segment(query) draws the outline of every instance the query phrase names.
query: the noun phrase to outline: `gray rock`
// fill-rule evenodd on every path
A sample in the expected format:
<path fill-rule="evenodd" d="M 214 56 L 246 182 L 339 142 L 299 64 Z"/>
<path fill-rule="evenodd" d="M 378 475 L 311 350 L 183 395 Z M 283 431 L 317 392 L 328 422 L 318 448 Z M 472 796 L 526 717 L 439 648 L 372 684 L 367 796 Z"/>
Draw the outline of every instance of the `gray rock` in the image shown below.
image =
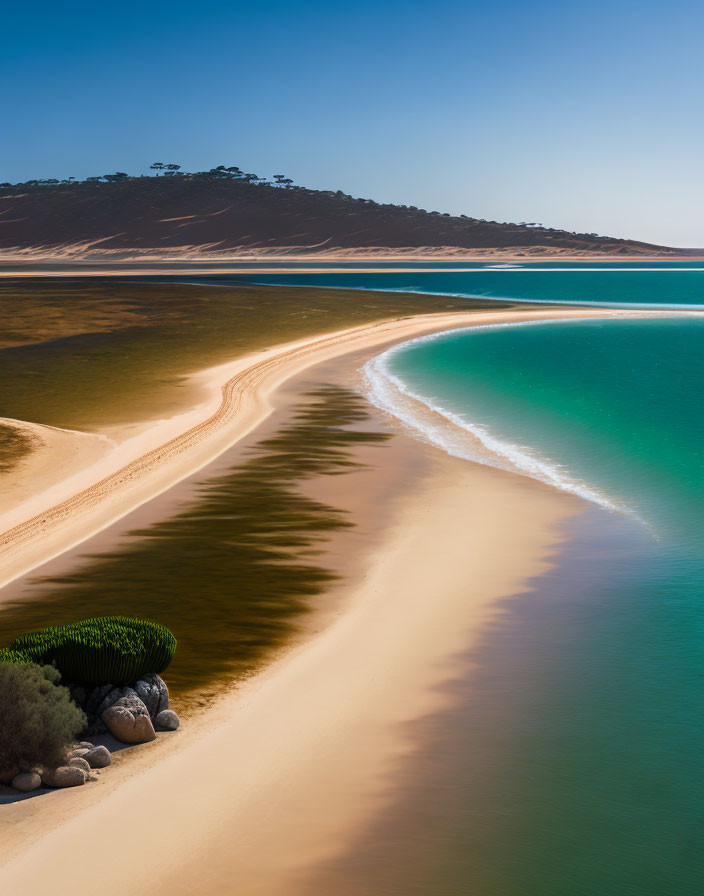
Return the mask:
<path fill-rule="evenodd" d="M 154 675 L 155 682 L 159 688 L 160 696 L 159 702 L 157 710 L 157 714 L 165 710 L 169 709 L 169 693 L 167 685 L 159 675 Z"/>
<path fill-rule="evenodd" d="M 38 789 L 41 785 L 42 781 L 40 775 L 35 772 L 23 772 L 18 774 L 13 778 L 11 783 L 12 787 L 21 792 L 29 792 Z"/>
<path fill-rule="evenodd" d="M 100 715 L 98 709 L 104 699 L 114 688 L 113 684 L 98 685 L 88 694 L 84 709 L 88 715 Z"/>
<path fill-rule="evenodd" d="M 111 755 L 107 747 L 101 745 L 95 747 L 82 756 L 92 769 L 105 768 L 111 764 Z"/>
<path fill-rule="evenodd" d="M 158 730 L 171 731 L 175 730 L 179 727 L 180 721 L 178 715 L 172 710 L 167 709 L 161 711 L 157 716 L 155 722 Z"/>
<path fill-rule="evenodd" d="M 84 748 L 92 749 L 94 745 L 92 742 L 85 741 L 81 741 L 78 745 L 79 747 Z"/>
<path fill-rule="evenodd" d="M 169 707 L 169 695 L 167 686 L 160 676 L 154 673 L 151 673 L 146 675 L 135 684 L 135 689 L 147 706 L 150 716 L 154 720 L 159 713 Z M 147 699 L 141 694 L 144 693 Z"/>
<path fill-rule="evenodd" d="M 132 689 L 124 689 L 132 692 L 134 696 L 128 695 L 121 697 L 103 712 L 101 717 L 111 734 L 119 740 L 125 743 L 144 743 L 154 740 L 156 735 L 149 714 L 145 705 Z"/>
<path fill-rule="evenodd" d="M 61 766 L 56 769 L 50 770 L 44 770 L 41 777 L 42 782 L 47 786 L 52 787 L 66 787 L 79 786 L 84 784 L 86 779 L 86 774 L 84 770 L 80 768 L 68 766 Z"/>
<path fill-rule="evenodd" d="M 70 750 L 68 754 L 69 758 L 78 757 L 82 757 L 85 753 L 89 752 L 88 748 L 78 746 Z"/>
<path fill-rule="evenodd" d="M 74 756 L 67 761 L 66 765 L 69 767 L 82 769 L 86 775 L 90 773 L 91 767 L 84 757 Z"/>
<path fill-rule="evenodd" d="M 159 690 L 153 683 L 145 678 L 136 681 L 134 688 L 138 696 L 144 703 L 151 718 L 154 719 L 158 711 L 159 697 Z"/>
<path fill-rule="evenodd" d="M 103 713 L 125 695 L 125 691 L 126 689 L 118 687 L 111 687 L 110 691 L 105 694 L 96 711 L 96 715 L 102 718 Z"/>

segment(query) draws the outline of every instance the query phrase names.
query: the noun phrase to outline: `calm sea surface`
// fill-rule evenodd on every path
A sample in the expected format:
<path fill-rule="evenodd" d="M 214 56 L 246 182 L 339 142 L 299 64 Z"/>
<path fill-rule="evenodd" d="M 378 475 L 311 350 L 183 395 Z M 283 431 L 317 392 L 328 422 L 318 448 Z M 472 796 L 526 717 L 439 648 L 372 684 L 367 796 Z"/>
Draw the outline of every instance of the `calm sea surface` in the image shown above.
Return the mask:
<path fill-rule="evenodd" d="M 553 571 L 506 605 L 507 614 L 467 663 L 467 680 L 447 684 L 457 699 L 455 709 L 418 725 L 419 742 L 425 743 L 416 778 L 399 782 L 400 801 L 330 874 L 346 883 L 341 892 L 465 894 L 497 896 L 700 896 L 704 891 L 704 540 L 704 322 L 680 313 L 676 319 L 641 321 L 590 321 L 486 328 L 421 339 L 381 355 L 367 366 L 371 398 L 446 450 L 518 470 L 588 498 L 591 507 L 570 527 L 570 545 Z M 695 265 L 625 265 L 605 272 L 595 266 L 551 265 L 558 270 L 508 270 L 467 273 L 345 275 L 338 285 L 389 287 L 528 300 L 663 305 L 675 310 L 704 304 L 704 273 Z"/>
<path fill-rule="evenodd" d="M 465 892 L 464 886 L 481 886 L 480 893 L 545 896 L 545 894 L 652 894 L 652 896 L 704 893 L 704 322 L 695 319 L 561 323 L 466 331 L 418 341 L 377 361 L 371 376 L 400 416 L 414 423 L 412 413 L 404 405 L 410 392 L 452 424 L 437 430 L 419 415 L 423 435 L 455 453 L 473 456 L 464 431 L 474 432 L 498 451 L 497 465 L 524 468 L 528 473 L 590 497 L 596 508 L 575 538 L 564 567 L 551 577 L 549 601 L 533 595 L 512 606 L 513 626 L 494 633 L 501 650 L 486 650 L 493 700 L 515 710 L 488 721 L 486 708 L 467 700 L 466 724 L 447 722 L 450 741 L 474 722 L 500 728 L 502 748 L 474 750 L 475 756 L 493 784 L 478 788 L 473 763 L 458 765 L 454 784 L 464 793 L 465 805 L 493 822 L 484 828 L 475 815 L 459 813 L 437 843 L 443 869 L 433 866 L 447 893 Z M 512 676 L 502 675 L 509 651 Z M 617 506 L 620 512 L 597 511 L 598 506 Z"/>
<path fill-rule="evenodd" d="M 704 260 L 695 262 L 631 262 L 602 264 L 598 263 L 534 262 L 523 264 L 474 264 L 462 265 L 451 263 L 417 264 L 399 263 L 373 264 L 377 268 L 385 268 L 382 273 L 367 273 L 353 269 L 362 265 L 349 264 L 350 273 L 308 273 L 284 274 L 221 276 L 223 282 L 245 281 L 276 285 L 303 285 L 417 292 L 514 300 L 587 304 L 637 304 L 685 307 L 701 305 L 704 301 Z M 403 274 L 397 268 L 420 268 Z"/>

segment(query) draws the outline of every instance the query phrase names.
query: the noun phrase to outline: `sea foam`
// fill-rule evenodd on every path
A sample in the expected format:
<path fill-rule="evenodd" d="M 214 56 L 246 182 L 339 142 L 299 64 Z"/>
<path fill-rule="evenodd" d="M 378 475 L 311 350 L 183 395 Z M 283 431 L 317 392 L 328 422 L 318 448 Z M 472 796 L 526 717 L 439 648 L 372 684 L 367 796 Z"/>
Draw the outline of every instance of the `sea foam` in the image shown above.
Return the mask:
<path fill-rule="evenodd" d="M 499 438 L 488 427 L 446 407 L 437 399 L 424 395 L 413 389 L 391 370 L 391 363 L 395 355 L 419 343 L 439 339 L 469 328 L 458 328 L 454 330 L 423 336 L 393 347 L 369 360 L 362 368 L 365 395 L 375 406 L 396 418 L 417 437 L 444 450 L 448 454 L 527 476 L 582 498 L 607 509 L 637 517 L 631 509 L 613 500 L 594 487 L 574 476 L 561 464 L 540 454 L 535 449 Z M 557 324 L 564 321 L 531 321 L 511 324 L 493 324 L 471 328 L 472 332 L 489 329 Z"/>

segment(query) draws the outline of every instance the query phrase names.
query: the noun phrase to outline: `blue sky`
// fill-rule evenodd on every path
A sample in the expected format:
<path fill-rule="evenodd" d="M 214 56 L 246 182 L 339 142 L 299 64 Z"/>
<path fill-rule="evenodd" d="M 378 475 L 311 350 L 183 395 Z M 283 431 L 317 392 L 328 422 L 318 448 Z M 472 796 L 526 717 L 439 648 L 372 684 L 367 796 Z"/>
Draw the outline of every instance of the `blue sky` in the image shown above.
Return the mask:
<path fill-rule="evenodd" d="M 3 87 L 0 180 L 96 175 L 118 170 L 140 174 L 153 161 L 176 162 L 189 171 L 232 163 L 262 176 L 282 172 L 308 187 L 342 189 L 355 195 L 503 221 L 529 221 L 674 245 L 704 247 L 704 66 L 702 50 L 704 3 L 681 3 L 449 2 L 323 2 L 91 4 L 26 3 L 4 13 L 0 76 Z"/>

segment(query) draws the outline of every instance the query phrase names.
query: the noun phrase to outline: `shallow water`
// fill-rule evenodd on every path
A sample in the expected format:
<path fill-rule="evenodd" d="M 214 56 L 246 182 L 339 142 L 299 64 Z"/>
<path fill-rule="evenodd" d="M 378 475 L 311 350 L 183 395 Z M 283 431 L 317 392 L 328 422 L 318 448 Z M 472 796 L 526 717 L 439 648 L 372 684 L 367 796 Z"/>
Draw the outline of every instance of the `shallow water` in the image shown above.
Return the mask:
<path fill-rule="evenodd" d="M 405 393 L 384 393 L 407 421 L 418 407 L 422 435 L 457 453 L 473 456 L 466 429 L 478 431 L 488 446 L 504 446 L 495 463 L 517 465 L 538 479 L 555 470 L 568 490 L 590 489 L 594 510 L 581 520 L 566 561 L 532 592 L 510 603 L 510 619 L 489 633 L 480 675 L 490 684 L 491 712 L 471 695 L 472 675 L 457 685 L 460 704 L 453 717 L 435 731 L 441 749 L 452 754 L 452 781 L 444 780 L 447 814 L 437 838 L 430 825 L 426 850 L 409 849 L 403 874 L 389 873 L 388 893 L 424 892 L 434 875 L 433 892 L 535 896 L 600 893 L 609 896 L 693 896 L 704 891 L 701 840 L 704 830 L 704 545 L 704 419 L 700 411 L 704 371 L 704 322 L 684 317 L 676 320 L 567 322 L 466 331 L 419 340 L 377 362 L 372 376 L 403 384 Z M 456 738 L 467 730 L 465 761 L 457 763 Z M 597 503 L 624 509 L 607 513 Z M 437 413 L 423 416 L 423 404 Z"/>
<path fill-rule="evenodd" d="M 193 388 L 185 389 L 185 377 L 194 372 L 285 341 L 394 316 L 467 307 L 466 300 L 443 297 L 353 292 L 325 289 L 306 290 L 253 286 L 242 282 L 223 284 L 209 277 L 198 283 L 182 283 L 173 278 L 95 278 L 77 279 L 4 281 L 0 283 L 0 415 L 69 429 L 100 430 L 107 426 L 171 415 L 194 402 Z"/>
<path fill-rule="evenodd" d="M 387 269 L 378 274 L 352 270 L 348 273 L 293 274 L 249 275 L 234 277 L 219 276 L 220 282 L 254 282 L 271 285 L 280 284 L 439 294 L 500 300 L 589 304 L 659 305 L 689 307 L 704 304 L 704 262 L 630 262 L 564 262 L 487 263 L 483 264 L 439 263 L 422 264 L 427 270 L 401 273 L 393 268 L 406 265 L 382 265 Z"/>
<path fill-rule="evenodd" d="M 341 509 L 303 495 L 301 485 L 315 477 L 340 476 L 361 467 L 354 450 L 362 446 L 382 446 L 390 436 L 369 426 L 368 405 L 360 396 L 342 388 L 324 385 L 307 390 L 273 434 L 259 440 L 228 463 L 226 455 L 217 462 L 217 472 L 206 469 L 192 478 L 188 492 L 165 517 L 132 527 L 120 536 L 87 542 L 66 569 L 31 574 L 0 592 L 0 647 L 8 644 L 21 633 L 98 615 L 131 614 L 159 622 L 171 628 L 178 641 L 176 656 L 164 675 L 180 709 L 202 703 L 227 684 L 248 676 L 294 636 L 303 619 L 329 591 L 338 576 L 319 554 L 329 534 L 353 525 Z"/>

